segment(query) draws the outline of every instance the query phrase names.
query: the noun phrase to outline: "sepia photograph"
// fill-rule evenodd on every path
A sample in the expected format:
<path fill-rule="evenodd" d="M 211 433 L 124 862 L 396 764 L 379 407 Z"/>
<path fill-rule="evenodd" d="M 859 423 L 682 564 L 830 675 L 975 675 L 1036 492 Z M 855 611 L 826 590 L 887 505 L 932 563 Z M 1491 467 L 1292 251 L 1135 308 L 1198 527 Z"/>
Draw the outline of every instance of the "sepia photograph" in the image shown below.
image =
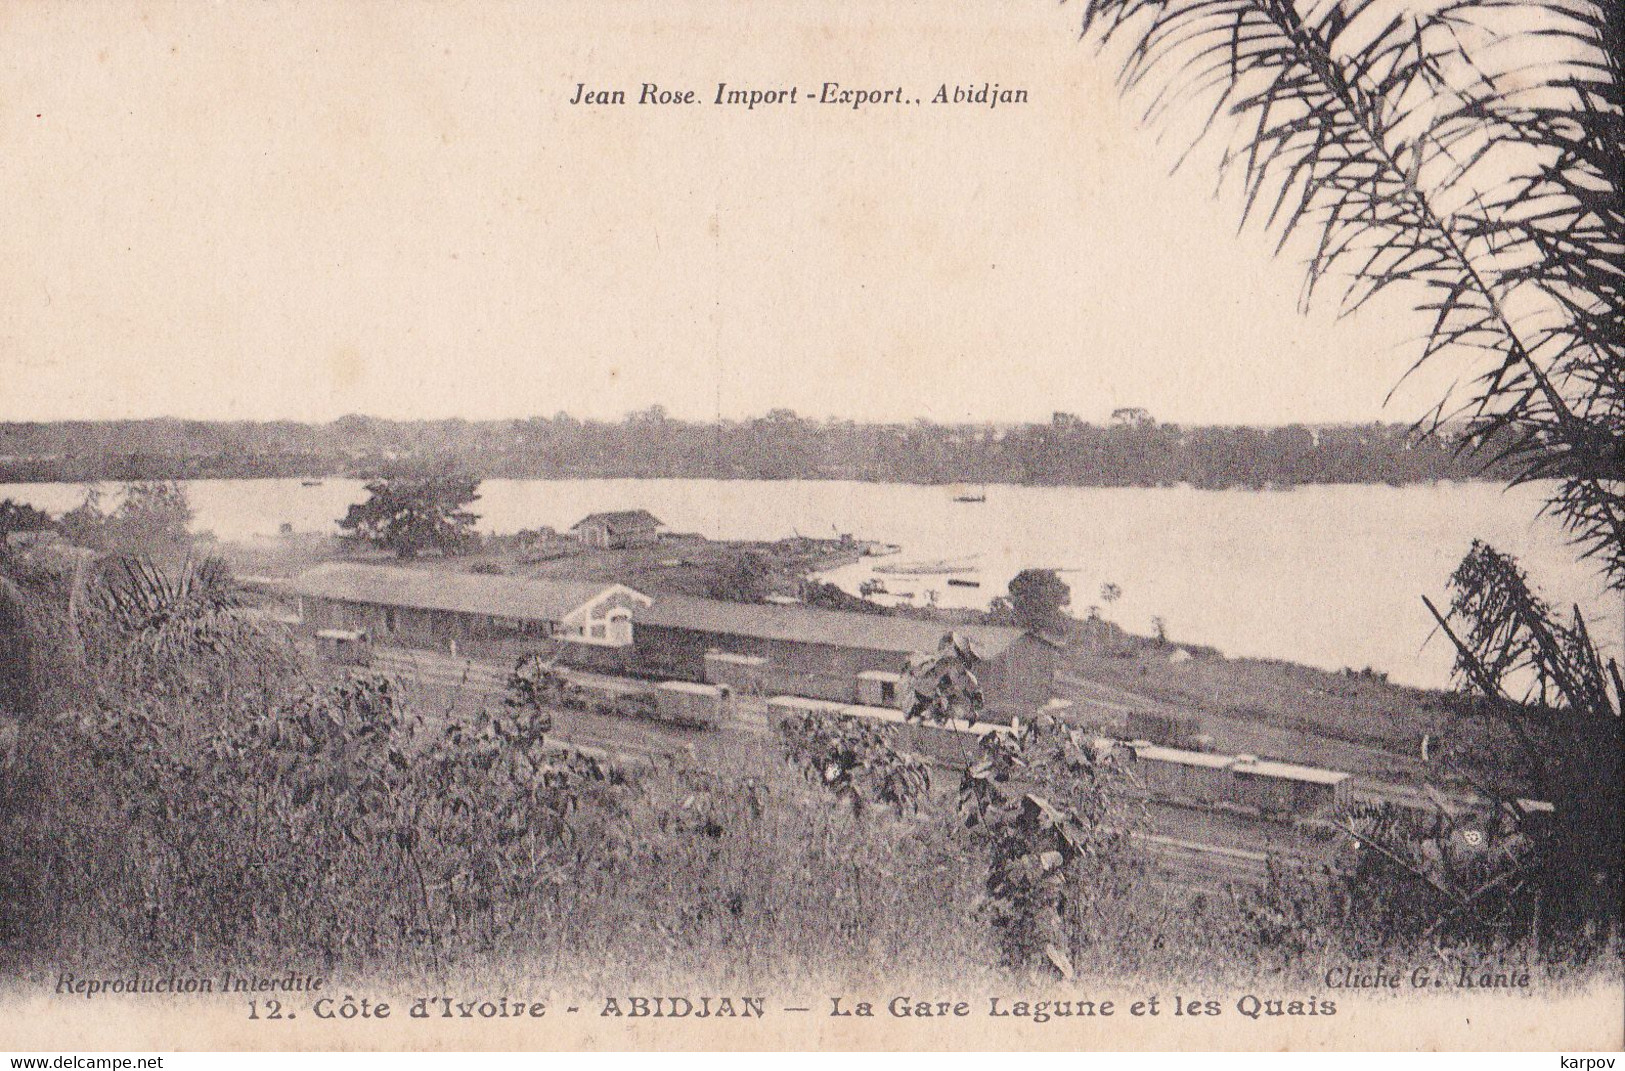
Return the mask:
<path fill-rule="evenodd" d="M 18 0 L 0 6 L 0 1042 L 7 1053 L 868 1050 L 1599 1052 L 1625 1047 L 1621 796 L 1625 629 L 1625 11 L 1615 0 L 830 0 L 189 2 Z"/>

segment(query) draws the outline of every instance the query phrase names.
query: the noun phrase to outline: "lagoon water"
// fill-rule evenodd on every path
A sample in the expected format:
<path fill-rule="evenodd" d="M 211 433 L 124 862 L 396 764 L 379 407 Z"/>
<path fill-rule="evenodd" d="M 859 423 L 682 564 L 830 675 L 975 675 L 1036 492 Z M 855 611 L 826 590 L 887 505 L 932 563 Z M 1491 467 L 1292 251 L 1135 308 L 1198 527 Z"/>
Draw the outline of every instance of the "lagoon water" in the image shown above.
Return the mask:
<path fill-rule="evenodd" d="M 949 488 L 833 481 L 587 480 L 486 480 L 474 508 L 486 533 L 550 526 L 562 531 L 589 511 L 638 507 L 649 508 L 673 530 L 699 532 L 711 538 L 766 539 L 847 534 L 902 546 L 901 553 L 836 570 L 827 577 L 854 592 L 876 565 L 949 559 L 970 570 L 957 576 L 980 587 L 948 586 L 946 576 L 884 576 L 888 588 L 954 606 L 984 606 L 1024 566 L 1060 568 L 1073 591 L 1073 613 L 1100 602 L 1103 615 L 1144 634 L 1160 616 L 1171 639 L 1216 647 L 1227 654 L 1279 658 L 1333 669 L 1373 667 L 1404 683 L 1441 687 L 1448 681 L 1451 653 L 1434 631 L 1420 596 L 1444 602 L 1446 579 L 1475 536 L 1519 557 L 1548 600 L 1560 608 L 1578 603 L 1611 653 L 1619 653 L 1625 608 L 1590 565 L 1579 563 L 1555 521 L 1538 516 L 1544 488 L 1479 484 L 1309 486 L 1283 491 L 991 486 L 983 503 L 957 503 Z M 271 539 L 285 522 L 298 531 L 330 531 L 347 506 L 366 497 L 360 481 L 331 479 L 309 488 L 296 479 L 194 481 L 187 485 L 197 516 L 194 527 L 227 540 Z M 86 488 L 72 484 L 0 484 L 0 494 L 56 513 L 79 504 Z M 1105 583 L 1117 584 L 1122 596 L 1108 605 L 1098 595 Z"/>

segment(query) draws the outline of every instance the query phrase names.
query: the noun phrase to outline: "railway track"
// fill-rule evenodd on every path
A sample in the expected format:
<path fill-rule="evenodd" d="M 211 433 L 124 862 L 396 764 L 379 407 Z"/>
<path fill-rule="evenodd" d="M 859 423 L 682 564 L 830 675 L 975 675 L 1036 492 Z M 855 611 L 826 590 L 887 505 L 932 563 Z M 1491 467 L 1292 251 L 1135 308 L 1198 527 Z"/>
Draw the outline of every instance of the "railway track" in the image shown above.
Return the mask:
<path fill-rule="evenodd" d="M 1218 893 L 1230 882 L 1257 883 L 1266 879 L 1271 852 L 1156 833 L 1134 832 L 1130 838 L 1152 866 L 1152 880 Z M 562 710 L 553 737 L 568 747 L 618 759 L 645 762 L 687 751 L 694 731 L 630 719 Z M 385 649 L 374 651 L 371 669 L 456 694 L 465 691 L 481 697 L 500 695 L 506 688 L 507 670 L 500 665 L 424 651 Z M 747 715 L 720 730 L 754 737 L 767 735 L 766 718 Z M 616 687 L 627 684 L 617 678 L 575 673 L 578 677 Z M 1192 831 L 1199 821 L 1176 822 L 1181 831 Z M 945 761 L 933 760 L 933 765 L 945 771 L 959 768 Z M 1299 854 L 1277 848 L 1274 855 Z M 1233 831 L 1226 839 L 1237 839 Z"/>
<path fill-rule="evenodd" d="M 1152 864 L 1154 878 L 1172 884 L 1218 894 L 1230 883 L 1262 884 L 1268 877 L 1270 855 L 1260 852 L 1200 843 L 1148 833 L 1130 833 L 1131 840 Z"/>
<path fill-rule="evenodd" d="M 1309 763 L 1345 769 L 1363 777 L 1377 773 L 1409 777 L 1419 775 L 1424 769 L 1418 758 L 1352 739 L 1313 732 L 1299 726 L 1250 721 L 1232 714 L 1221 714 L 1151 698 L 1116 686 L 1090 681 L 1064 669 L 1056 672 L 1056 682 L 1065 689 L 1078 710 L 1096 712 L 1118 720 L 1136 713 L 1192 718 L 1218 738 L 1236 738 L 1222 750 L 1268 755 L 1278 750 L 1291 752 L 1296 741 L 1300 750 L 1308 741 L 1326 760 Z"/>

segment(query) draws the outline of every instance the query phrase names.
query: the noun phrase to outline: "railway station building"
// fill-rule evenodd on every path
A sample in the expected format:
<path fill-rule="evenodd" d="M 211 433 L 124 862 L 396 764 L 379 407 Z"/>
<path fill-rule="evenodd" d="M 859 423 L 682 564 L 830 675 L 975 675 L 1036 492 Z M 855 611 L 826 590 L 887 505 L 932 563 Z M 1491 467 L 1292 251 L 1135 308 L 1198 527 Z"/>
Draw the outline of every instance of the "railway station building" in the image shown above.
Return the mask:
<path fill-rule="evenodd" d="M 509 661 L 530 653 L 545 653 L 580 669 L 644 678 L 723 684 L 748 694 L 801 696 L 841 703 L 898 704 L 897 677 L 910 655 L 934 651 L 950 628 L 968 638 L 980 660 L 975 667 L 990 719 L 1003 720 L 1035 712 L 1050 700 L 1057 653 L 1051 641 L 1011 627 L 953 625 L 893 616 L 833 611 L 802 606 L 734 603 L 666 593 L 644 593 L 623 585 L 482 575 L 417 568 L 328 563 L 307 571 L 291 583 L 303 628 L 363 630 L 375 644 L 435 649 L 483 659 Z"/>

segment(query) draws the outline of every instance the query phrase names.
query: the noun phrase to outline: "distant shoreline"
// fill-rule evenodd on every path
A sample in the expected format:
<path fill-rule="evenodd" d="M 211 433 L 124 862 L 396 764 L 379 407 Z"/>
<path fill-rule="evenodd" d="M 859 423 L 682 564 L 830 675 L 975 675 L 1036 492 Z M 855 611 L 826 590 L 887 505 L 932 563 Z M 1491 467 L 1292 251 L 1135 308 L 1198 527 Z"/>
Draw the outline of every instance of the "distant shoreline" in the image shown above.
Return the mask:
<path fill-rule="evenodd" d="M 327 424 L 160 420 L 0 423 L 0 482 L 17 483 L 192 479 L 363 478 L 403 466 L 450 465 L 483 479 L 610 479 L 843 480 L 928 486 L 998 484 L 1025 486 L 1255 488 L 1334 484 L 1416 484 L 1443 480 L 1504 482 L 1509 476 L 1493 464 L 1495 442 L 1475 453 L 1464 448 L 1466 427 L 1451 424 L 1425 434 L 1406 424 L 1243 426 L 1186 426 L 1160 423 L 1142 410 L 1120 410 L 1102 425 L 1057 412 L 1049 422 L 1016 425 L 912 423 L 882 424 L 811 420 L 780 409 L 749 421 L 689 422 L 651 409 L 616 422 L 580 421 L 566 414 L 521 420 L 400 422 L 351 416 Z"/>

